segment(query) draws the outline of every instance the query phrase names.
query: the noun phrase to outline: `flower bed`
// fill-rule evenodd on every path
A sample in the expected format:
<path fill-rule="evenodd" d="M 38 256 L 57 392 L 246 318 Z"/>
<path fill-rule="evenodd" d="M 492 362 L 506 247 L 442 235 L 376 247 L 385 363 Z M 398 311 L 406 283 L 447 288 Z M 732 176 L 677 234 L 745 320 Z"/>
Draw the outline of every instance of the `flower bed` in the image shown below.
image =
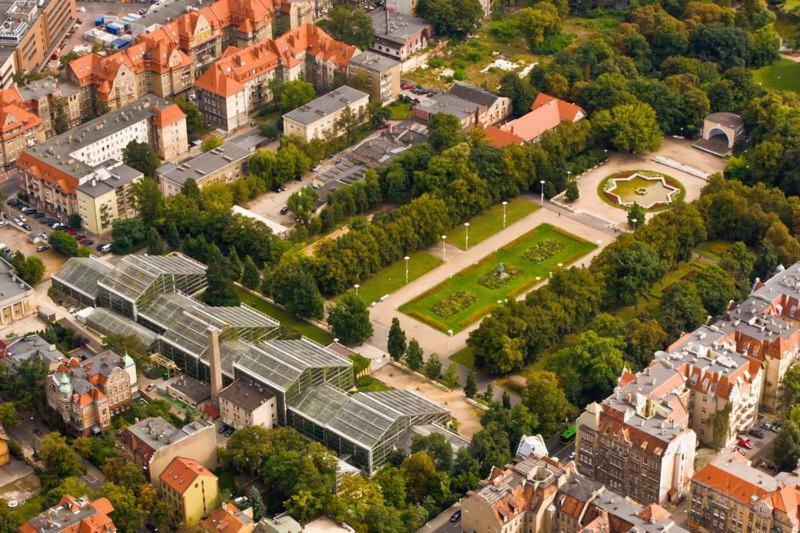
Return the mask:
<path fill-rule="evenodd" d="M 510 265 L 503 265 L 502 270 L 498 267 L 491 270 L 482 275 L 477 281 L 477 283 L 490 289 L 496 289 L 519 276 L 520 272 L 519 268 L 509 264 Z"/>
<path fill-rule="evenodd" d="M 539 263 L 548 259 L 562 250 L 567 245 L 564 242 L 553 239 L 544 239 L 531 247 L 522 254 L 522 258 L 533 263 Z"/>
<path fill-rule="evenodd" d="M 465 290 L 460 290 L 436 302 L 432 307 L 432 311 L 443 318 L 447 318 L 464 310 L 474 303 L 478 299 L 475 295 Z"/>

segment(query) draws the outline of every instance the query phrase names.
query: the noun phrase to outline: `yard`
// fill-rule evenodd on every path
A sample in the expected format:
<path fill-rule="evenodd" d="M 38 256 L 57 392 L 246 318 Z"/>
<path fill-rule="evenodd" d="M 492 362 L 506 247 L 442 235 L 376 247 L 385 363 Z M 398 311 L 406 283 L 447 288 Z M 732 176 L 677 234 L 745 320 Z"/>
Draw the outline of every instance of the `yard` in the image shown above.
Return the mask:
<path fill-rule="evenodd" d="M 469 233 L 469 246 L 476 245 L 499 231 L 503 229 L 503 204 L 495 204 L 470 220 Z M 509 201 L 506 207 L 506 227 L 518 221 L 539 209 L 539 205 L 526 198 L 518 197 Z M 465 229 L 463 225 L 454 228 L 446 233 L 448 243 L 461 249 L 465 249 Z"/>
<path fill-rule="evenodd" d="M 317 342 L 324 345 L 330 344 L 333 340 L 332 334 L 304 320 L 293 315 L 289 312 L 271 303 L 264 299 L 253 295 L 241 288 L 237 287 L 236 290 L 242 303 L 246 304 L 272 317 L 280 322 L 282 328 L 286 328 Z"/>
<path fill-rule="evenodd" d="M 782 90 L 800 92 L 800 63 L 781 58 L 780 60 L 772 64 L 756 70 L 754 74 L 756 80 L 763 85 L 765 89 Z"/>
<path fill-rule="evenodd" d="M 359 298 L 367 305 L 379 300 L 383 296 L 391 293 L 405 285 L 405 261 L 400 259 L 377 272 L 359 286 L 358 293 Z M 441 259 L 423 251 L 411 253 L 408 263 L 408 281 L 410 282 L 425 274 L 441 264 Z"/>
<path fill-rule="evenodd" d="M 403 120 L 411 116 L 411 110 L 412 104 L 409 102 L 401 102 L 397 101 L 385 107 L 389 112 L 390 120 Z"/>
<path fill-rule="evenodd" d="M 458 332 L 478 320 L 490 311 L 498 302 L 521 294 L 546 277 L 554 269 L 561 265 L 569 265 L 592 250 L 596 245 L 548 224 L 543 224 L 447 280 L 401 306 L 400 311 L 442 331 Z"/>

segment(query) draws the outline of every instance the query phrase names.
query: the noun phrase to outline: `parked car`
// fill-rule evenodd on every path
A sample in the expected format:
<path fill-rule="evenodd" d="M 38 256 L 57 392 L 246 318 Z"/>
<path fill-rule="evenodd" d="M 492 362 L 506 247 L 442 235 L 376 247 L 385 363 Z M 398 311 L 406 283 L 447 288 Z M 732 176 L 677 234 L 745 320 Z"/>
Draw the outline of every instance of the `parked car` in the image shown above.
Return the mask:
<path fill-rule="evenodd" d="M 28 215 L 32 215 L 30 214 L 36 213 L 36 210 L 30 207 L 26 207 L 26 208 L 21 209 L 22 213 Z"/>
<path fill-rule="evenodd" d="M 748 450 L 751 450 L 753 447 L 749 440 L 744 438 L 740 438 L 737 442 L 739 446 Z"/>
<path fill-rule="evenodd" d="M 27 231 L 32 231 L 32 227 L 26 223 L 23 223 L 21 227 Z"/>
<path fill-rule="evenodd" d="M 37 220 L 41 220 L 46 216 L 44 213 L 38 212 L 33 215 Z"/>
<path fill-rule="evenodd" d="M 748 434 L 754 437 L 759 438 L 764 438 L 764 431 L 760 429 L 756 428 L 753 428 L 748 431 Z"/>
<path fill-rule="evenodd" d="M 38 252 L 42 252 L 50 249 L 51 248 L 50 245 L 46 244 L 41 244 L 36 247 L 36 251 Z"/>
<path fill-rule="evenodd" d="M 401 86 L 402 91 L 403 90 L 412 90 L 416 87 L 415 84 L 411 83 L 406 83 Z"/>
<path fill-rule="evenodd" d="M 449 520 L 451 523 L 455 523 L 459 521 L 461 517 L 461 510 L 456 510 L 451 516 Z"/>
<path fill-rule="evenodd" d="M 111 245 L 107 243 L 105 244 L 98 245 L 97 250 L 103 253 L 108 253 L 111 249 Z"/>
<path fill-rule="evenodd" d="M 86 238 L 79 242 L 83 245 L 86 246 L 91 246 L 95 243 L 94 242 L 92 239 Z"/>
<path fill-rule="evenodd" d="M 219 427 L 218 432 L 218 434 L 222 434 L 226 431 L 229 426 L 227 424 L 223 424 Z"/>

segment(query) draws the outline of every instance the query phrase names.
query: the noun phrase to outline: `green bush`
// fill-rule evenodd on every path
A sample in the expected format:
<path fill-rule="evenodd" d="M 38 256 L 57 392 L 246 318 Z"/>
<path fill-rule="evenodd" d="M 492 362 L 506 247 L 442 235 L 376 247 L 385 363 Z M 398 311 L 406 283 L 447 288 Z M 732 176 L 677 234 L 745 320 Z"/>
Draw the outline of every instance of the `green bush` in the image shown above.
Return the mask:
<path fill-rule="evenodd" d="M 466 290 L 461 290 L 450 295 L 435 303 L 432 307 L 432 311 L 441 317 L 446 318 L 458 313 L 466 309 L 476 301 L 478 297 Z"/>
<path fill-rule="evenodd" d="M 536 263 L 539 263 L 548 259 L 562 250 L 567 245 L 563 242 L 552 239 L 544 239 L 534 245 L 523 253 L 522 257 L 526 260 Z"/>
<path fill-rule="evenodd" d="M 508 43 L 512 42 L 520 37 L 520 30 L 516 19 L 512 17 L 507 18 L 495 21 L 488 25 L 488 33 L 498 40 L 502 42 Z"/>

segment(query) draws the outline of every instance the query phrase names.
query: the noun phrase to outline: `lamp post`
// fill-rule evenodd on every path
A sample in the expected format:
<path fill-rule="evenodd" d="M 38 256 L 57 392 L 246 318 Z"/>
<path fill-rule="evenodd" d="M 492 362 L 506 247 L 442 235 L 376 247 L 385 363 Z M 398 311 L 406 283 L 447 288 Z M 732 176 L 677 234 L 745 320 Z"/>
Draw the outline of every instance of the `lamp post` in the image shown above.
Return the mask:
<path fill-rule="evenodd" d="M 544 199 L 543 201 L 544 190 L 545 180 L 540 180 L 541 190 L 541 197 L 540 202 L 543 207 L 544 205 Z"/>
<path fill-rule="evenodd" d="M 442 235 L 441 237 L 443 246 L 442 249 L 442 257 L 443 262 L 446 262 L 446 241 L 447 237 L 446 235 Z"/>
<path fill-rule="evenodd" d="M 635 233 L 636 228 L 637 218 L 633 218 L 631 221 L 633 225 L 633 229 Z"/>
<path fill-rule="evenodd" d="M 468 234 L 470 223 L 465 221 L 464 225 L 465 229 L 465 250 L 468 250 L 469 246 L 469 232 Z"/>
<path fill-rule="evenodd" d="M 451 343 L 453 335 L 453 333 L 454 333 L 452 329 L 450 329 L 447 331 L 448 335 L 448 344 L 447 349 L 448 355 L 451 351 Z"/>
<path fill-rule="evenodd" d="M 405 257 L 404 255 L 405 267 L 405 284 L 408 284 L 409 272 L 409 261 L 410 257 L 406 255 Z"/>
<path fill-rule="evenodd" d="M 359 284 L 354 284 L 355 292 L 356 295 L 358 295 L 358 290 L 360 286 Z"/>
<path fill-rule="evenodd" d="M 507 201 L 503 201 L 502 203 L 503 209 L 503 229 L 505 229 L 506 225 L 506 210 L 508 203 Z"/>

